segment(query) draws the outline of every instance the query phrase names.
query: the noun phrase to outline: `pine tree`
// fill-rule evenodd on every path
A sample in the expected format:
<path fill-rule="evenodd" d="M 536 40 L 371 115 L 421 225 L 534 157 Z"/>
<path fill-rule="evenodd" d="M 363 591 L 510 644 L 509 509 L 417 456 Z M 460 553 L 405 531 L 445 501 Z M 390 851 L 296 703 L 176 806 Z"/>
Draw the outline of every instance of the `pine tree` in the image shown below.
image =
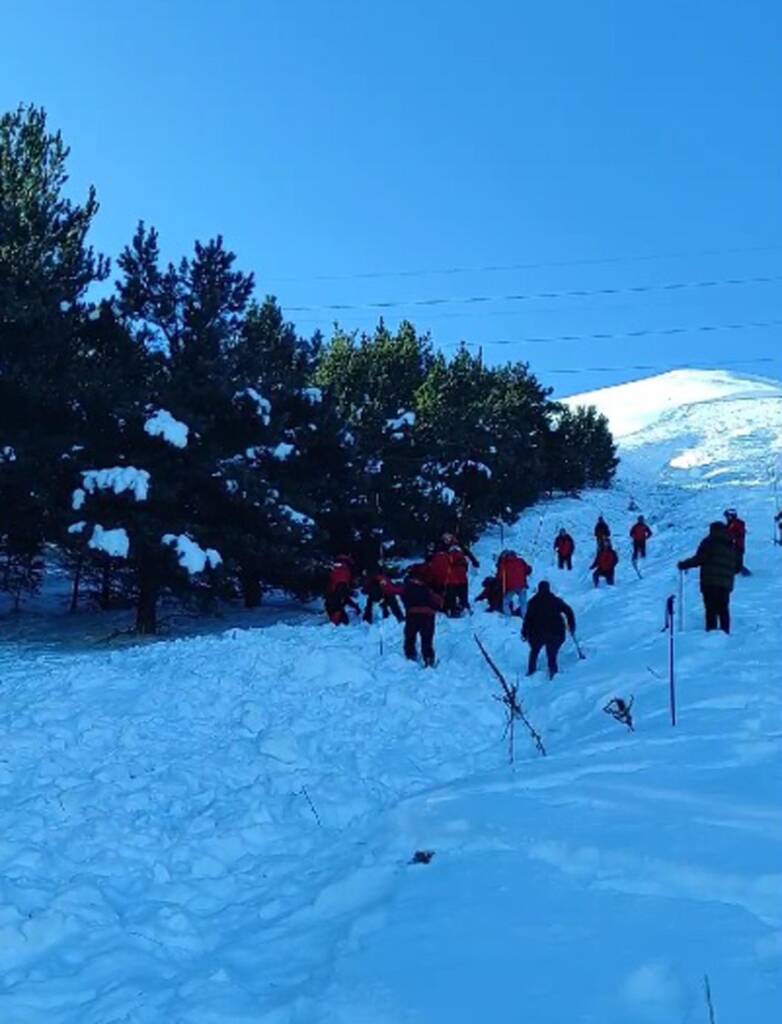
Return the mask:
<path fill-rule="evenodd" d="M 107 277 L 108 263 L 87 245 L 86 237 L 98 207 L 93 188 L 81 206 L 65 197 L 67 150 L 59 133 L 49 133 L 44 111 L 30 105 L 0 117 L 0 448 L 6 454 L 0 462 L 0 532 L 6 565 L 39 566 L 45 540 L 55 532 L 56 499 L 68 470 L 61 457 L 70 449 L 75 424 L 80 414 L 78 393 L 82 367 L 78 338 L 88 309 L 85 296 L 90 285 Z M 29 579 L 34 586 L 39 578 L 37 569 Z"/>

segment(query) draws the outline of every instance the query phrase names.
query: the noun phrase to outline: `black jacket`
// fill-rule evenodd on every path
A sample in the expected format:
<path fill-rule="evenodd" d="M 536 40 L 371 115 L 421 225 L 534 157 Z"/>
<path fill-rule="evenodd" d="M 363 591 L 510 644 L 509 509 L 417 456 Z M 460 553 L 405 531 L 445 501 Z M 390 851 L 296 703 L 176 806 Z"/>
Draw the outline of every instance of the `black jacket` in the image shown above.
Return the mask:
<path fill-rule="evenodd" d="M 552 639 L 565 640 L 565 631 L 564 616 L 571 632 L 575 631 L 575 618 L 572 608 L 560 598 L 549 592 L 542 593 L 538 591 L 529 601 L 522 626 L 522 636 L 529 641 Z"/>
<path fill-rule="evenodd" d="M 701 590 L 705 587 L 716 587 L 732 591 L 736 572 L 738 567 L 738 555 L 725 525 L 716 521 L 710 527 L 709 535 L 701 542 L 695 555 L 679 563 L 679 569 L 700 568 L 700 580 Z"/>

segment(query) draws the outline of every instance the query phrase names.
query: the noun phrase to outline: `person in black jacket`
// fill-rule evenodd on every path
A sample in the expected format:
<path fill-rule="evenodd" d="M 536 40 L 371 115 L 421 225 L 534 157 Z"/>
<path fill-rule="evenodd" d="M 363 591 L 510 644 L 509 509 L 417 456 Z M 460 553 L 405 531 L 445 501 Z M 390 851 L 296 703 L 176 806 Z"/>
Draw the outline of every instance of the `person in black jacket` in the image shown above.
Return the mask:
<path fill-rule="evenodd" d="M 537 660 L 540 652 L 545 646 L 550 680 L 554 678 L 558 671 L 557 654 L 566 637 L 565 620 L 571 634 L 575 632 L 576 625 L 574 613 L 570 606 L 551 592 L 550 585 L 547 581 L 540 581 L 535 596 L 529 601 L 523 623 L 521 635 L 529 644 L 530 649 L 527 675 L 533 675 L 537 668 Z"/>
<path fill-rule="evenodd" d="M 706 631 L 712 631 L 719 628 L 726 633 L 730 633 L 730 597 L 739 563 L 739 555 L 726 525 L 718 521 L 710 523 L 708 536 L 701 541 L 695 555 L 678 563 L 678 570 L 700 567 L 700 587 L 704 603 Z"/>
<path fill-rule="evenodd" d="M 434 637 L 436 612 L 443 608 L 443 598 L 432 590 L 426 583 L 427 565 L 416 565 L 409 568 L 402 590 L 401 599 L 405 608 L 404 643 L 404 656 L 411 660 L 417 660 L 417 639 L 420 635 L 422 657 L 425 667 L 435 667 Z"/>

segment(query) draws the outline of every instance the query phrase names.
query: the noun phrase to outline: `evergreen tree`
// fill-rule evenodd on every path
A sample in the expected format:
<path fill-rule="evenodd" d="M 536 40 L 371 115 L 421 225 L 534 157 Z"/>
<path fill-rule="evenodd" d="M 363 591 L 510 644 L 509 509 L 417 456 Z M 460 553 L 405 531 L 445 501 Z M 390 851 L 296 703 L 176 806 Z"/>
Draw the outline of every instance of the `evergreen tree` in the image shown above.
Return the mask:
<path fill-rule="evenodd" d="M 107 277 L 108 264 L 86 244 L 87 233 L 98 208 L 93 189 L 80 206 L 65 197 L 67 150 L 59 133 L 48 132 L 45 111 L 30 105 L 0 117 L 0 449 L 6 454 L 0 462 L 0 533 L 6 565 L 39 566 L 45 539 L 57 530 L 52 521 L 58 507 L 56 500 L 67 471 L 61 456 L 69 450 L 80 411 L 79 389 L 83 365 L 79 336 L 88 310 L 85 297 L 88 286 Z M 40 575 L 37 568 L 29 579 L 34 586 Z"/>

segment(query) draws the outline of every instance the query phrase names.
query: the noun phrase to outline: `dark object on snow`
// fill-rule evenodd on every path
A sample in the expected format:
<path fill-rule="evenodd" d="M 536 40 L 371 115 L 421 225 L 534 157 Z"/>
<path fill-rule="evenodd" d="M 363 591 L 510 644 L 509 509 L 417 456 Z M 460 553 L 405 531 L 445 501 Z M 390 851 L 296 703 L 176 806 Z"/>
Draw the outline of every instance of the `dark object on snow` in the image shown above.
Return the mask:
<path fill-rule="evenodd" d="M 402 602 L 405 608 L 404 645 L 404 655 L 410 660 L 417 660 L 416 642 L 420 636 L 422 659 L 426 667 L 435 667 L 435 655 L 433 643 L 435 628 L 435 613 L 443 607 L 443 598 L 427 585 L 427 566 L 417 565 L 410 568 L 402 590 Z"/>
<path fill-rule="evenodd" d="M 536 671 L 539 652 L 545 647 L 550 679 L 554 677 L 558 671 L 557 654 L 566 637 L 565 620 L 571 634 L 575 633 L 576 623 L 572 608 L 561 599 L 553 594 L 547 581 L 541 581 L 536 594 L 530 599 L 524 618 L 521 635 L 530 645 L 528 668 L 529 676 Z"/>
<path fill-rule="evenodd" d="M 435 855 L 435 851 L 425 850 L 416 850 L 408 863 L 411 865 L 416 864 L 429 864 Z"/>
<path fill-rule="evenodd" d="M 607 584 L 613 586 L 615 581 L 615 570 L 619 560 L 618 555 L 611 545 L 609 540 L 599 541 L 600 546 L 590 567 L 593 571 L 593 582 L 595 587 L 599 586 L 599 581 L 602 577 L 606 580 Z"/>
<path fill-rule="evenodd" d="M 632 559 L 634 562 L 639 558 L 646 558 L 646 542 L 652 535 L 652 531 L 646 523 L 643 515 L 639 515 L 637 522 L 631 528 L 629 532 L 630 537 L 633 543 L 633 550 Z"/>
<path fill-rule="evenodd" d="M 622 724 L 626 725 L 630 731 L 634 731 L 634 726 L 631 711 L 634 700 L 632 695 L 628 703 L 619 697 L 611 699 L 604 707 L 603 711 L 608 714 Z"/>
<path fill-rule="evenodd" d="M 487 576 L 482 582 L 482 590 L 475 599 L 476 602 L 486 600 L 488 603 L 487 611 L 492 612 L 500 612 L 502 608 L 502 585 L 500 580 L 495 576 Z"/>
<path fill-rule="evenodd" d="M 730 620 L 729 603 L 736 573 L 739 569 L 739 554 L 724 524 L 717 521 L 710 525 L 708 536 L 702 540 L 695 555 L 678 563 L 678 569 L 685 570 L 696 567 L 700 567 L 700 588 L 703 597 L 707 632 L 719 628 L 725 632 L 730 633 Z"/>

